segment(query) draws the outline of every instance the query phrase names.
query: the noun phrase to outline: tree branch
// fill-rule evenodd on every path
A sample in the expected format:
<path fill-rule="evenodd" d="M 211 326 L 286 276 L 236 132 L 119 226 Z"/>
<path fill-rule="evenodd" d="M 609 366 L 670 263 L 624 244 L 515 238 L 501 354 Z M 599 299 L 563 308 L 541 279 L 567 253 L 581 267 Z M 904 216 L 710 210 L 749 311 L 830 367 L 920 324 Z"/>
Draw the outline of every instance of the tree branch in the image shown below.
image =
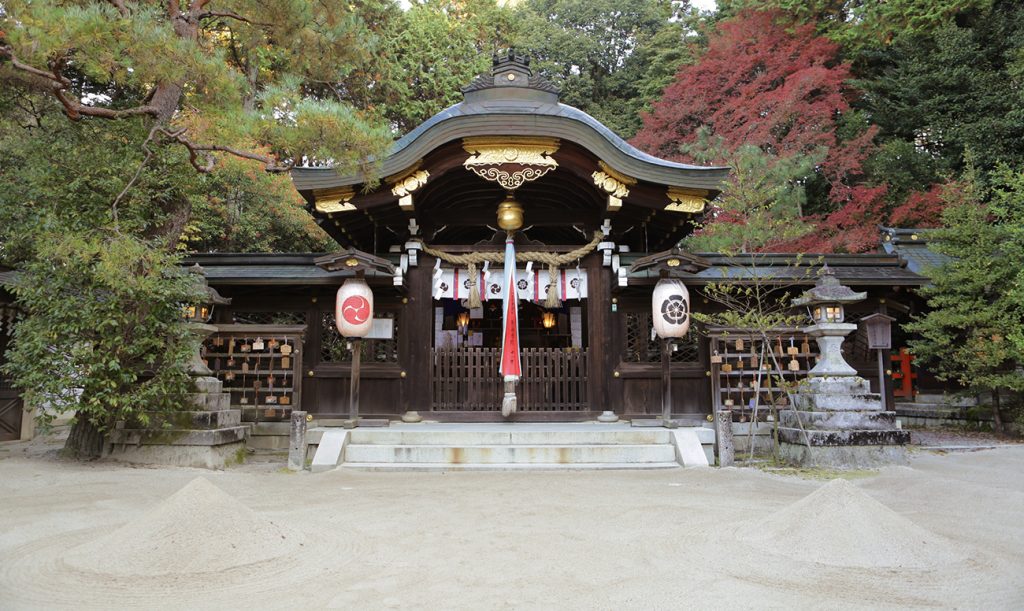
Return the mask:
<path fill-rule="evenodd" d="M 119 222 L 118 205 L 122 199 L 139 178 L 143 170 L 153 156 L 153 152 L 148 146 L 153 140 L 157 132 L 159 124 L 156 124 L 150 131 L 146 139 L 141 146 L 145 154 L 135 173 L 115 199 L 112 204 L 111 208 L 115 231 L 119 231 Z"/>
<path fill-rule="evenodd" d="M 193 19 L 198 19 L 199 15 L 203 12 L 203 10 L 210 1 L 211 0 L 193 0 L 189 8 L 190 17 Z"/>
<path fill-rule="evenodd" d="M 112 109 L 86 105 L 69 98 L 65 93 L 63 89 L 54 87 L 51 91 L 64 107 L 66 113 L 70 119 L 77 120 L 84 116 L 91 116 L 109 119 L 121 119 L 136 116 L 146 115 L 155 117 L 159 116 L 159 109 L 151 105 L 144 105 L 123 109 Z"/>
<path fill-rule="evenodd" d="M 111 109 L 86 105 L 68 96 L 65 91 L 71 86 L 71 81 L 62 75 L 60 71 L 60 63 L 55 62 L 51 71 L 43 70 L 22 62 L 13 52 L 10 46 L 0 46 L 0 57 L 5 57 L 10 61 L 10 65 L 16 69 L 34 77 L 31 82 L 39 88 L 52 93 L 64 107 L 66 115 L 73 120 L 79 119 L 83 116 L 92 116 L 110 119 L 118 119 L 143 115 L 158 116 L 160 110 L 152 105 L 144 105 L 123 109 Z"/>
<path fill-rule="evenodd" d="M 121 16 L 126 18 L 130 16 L 130 12 L 123 0 L 109 0 L 110 4 L 112 4 L 118 11 Z"/>
<path fill-rule="evenodd" d="M 14 68 L 51 82 L 63 88 L 70 86 L 70 81 L 61 75 L 37 68 L 24 63 L 13 53 L 13 49 L 9 45 L 0 46 L 0 56 L 6 57 Z"/>
<path fill-rule="evenodd" d="M 211 152 L 224 152 L 240 158 L 258 161 L 264 164 L 265 171 L 273 173 L 286 172 L 292 169 L 295 163 L 291 161 L 280 164 L 272 157 L 221 145 L 211 144 L 206 145 L 194 143 L 184 136 L 186 130 L 169 131 L 161 128 L 160 132 L 172 140 L 186 147 L 190 155 L 190 162 L 196 170 L 202 173 L 209 173 L 214 169 L 215 159 Z M 203 163 L 200 165 L 200 156 L 204 157 Z"/>
<path fill-rule="evenodd" d="M 255 21 L 231 11 L 207 11 L 198 15 L 196 19 L 200 20 L 210 18 L 228 18 L 240 21 L 253 25 L 268 27 L 272 25 L 268 23 Z"/>

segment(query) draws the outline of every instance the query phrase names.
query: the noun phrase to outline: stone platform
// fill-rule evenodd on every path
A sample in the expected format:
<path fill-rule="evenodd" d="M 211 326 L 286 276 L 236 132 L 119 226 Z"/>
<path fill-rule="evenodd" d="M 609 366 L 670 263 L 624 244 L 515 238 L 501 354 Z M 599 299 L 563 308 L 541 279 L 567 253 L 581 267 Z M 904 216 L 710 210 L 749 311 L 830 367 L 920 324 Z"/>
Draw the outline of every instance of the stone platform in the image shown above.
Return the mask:
<path fill-rule="evenodd" d="M 905 447 L 910 441 L 910 432 L 897 428 L 895 412 L 881 410 L 881 396 L 871 392 L 868 381 L 856 376 L 811 378 L 794 396 L 795 409 L 780 412 L 779 433 L 780 453 L 785 460 L 803 466 L 858 469 L 906 463 Z"/>
<path fill-rule="evenodd" d="M 631 427 L 628 423 L 423 423 L 394 423 L 388 428 L 352 428 L 335 463 L 346 468 L 377 470 L 479 470 L 560 469 L 654 469 L 713 463 L 713 429 L 699 427 L 676 429 Z M 309 442 L 315 444 L 327 429 L 310 429 Z"/>
<path fill-rule="evenodd" d="M 213 377 L 198 377 L 196 383 L 198 392 L 189 396 L 190 409 L 166 414 L 150 412 L 148 425 L 144 428 L 131 428 L 122 423 L 110 433 L 110 450 L 106 458 L 125 462 L 211 468 L 222 468 L 242 461 L 245 450 L 245 439 L 249 427 L 241 425 L 241 410 L 230 408 L 230 394 L 223 392 L 223 383 Z"/>

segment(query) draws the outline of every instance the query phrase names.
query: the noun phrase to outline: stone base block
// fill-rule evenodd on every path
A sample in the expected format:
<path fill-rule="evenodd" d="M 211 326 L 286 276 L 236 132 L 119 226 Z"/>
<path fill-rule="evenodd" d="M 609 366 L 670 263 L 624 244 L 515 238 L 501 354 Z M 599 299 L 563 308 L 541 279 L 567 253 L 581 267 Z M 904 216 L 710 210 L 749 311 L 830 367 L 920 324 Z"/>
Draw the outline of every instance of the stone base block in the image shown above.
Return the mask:
<path fill-rule="evenodd" d="M 879 394 L 870 392 L 870 382 L 857 376 L 845 377 L 828 376 L 830 377 L 811 377 L 798 390 L 794 396 L 794 404 L 797 409 L 809 411 L 881 411 L 881 399 Z"/>
<path fill-rule="evenodd" d="M 256 450 L 289 450 L 289 439 L 287 435 L 252 435 L 247 441 L 247 447 Z"/>
<path fill-rule="evenodd" d="M 884 430 L 819 430 L 806 428 L 806 438 L 812 447 L 878 446 L 889 445 L 904 445 L 910 442 L 910 432 L 896 429 Z M 798 428 L 780 427 L 778 433 L 780 442 L 801 445 L 805 445 L 805 431 Z"/>
<path fill-rule="evenodd" d="M 901 445 L 837 446 L 809 446 L 782 442 L 779 449 L 781 458 L 787 462 L 805 467 L 819 467 L 837 469 L 868 469 L 897 464 L 906 464 L 907 460 L 906 449 Z"/>
<path fill-rule="evenodd" d="M 212 411 L 186 411 L 169 414 L 149 413 L 150 428 L 159 429 L 165 422 L 177 428 L 188 429 L 232 427 L 241 425 L 241 411 L 227 409 Z"/>
<path fill-rule="evenodd" d="M 209 411 L 226 410 L 231 408 L 230 400 L 231 398 L 229 393 L 193 393 L 189 396 L 190 404 L 197 410 L 204 410 Z"/>
<path fill-rule="evenodd" d="M 116 445 L 213 446 L 219 446 L 244 441 L 247 427 L 241 426 L 216 429 L 198 430 L 194 429 L 188 430 L 171 429 L 167 430 L 135 429 L 116 429 L 110 432 L 110 442 Z"/>
<path fill-rule="evenodd" d="M 779 413 L 781 427 L 826 430 L 896 430 L 896 412 L 866 411 L 804 411 L 784 410 Z"/>
<path fill-rule="evenodd" d="M 223 382 L 214 377 L 208 376 L 202 376 L 194 378 L 194 382 L 199 393 L 204 393 L 219 394 L 223 392 Z"/>
<path fill-rule="evenodd" d="M 221 469 L 244 461 L 245 453 L 245 443 L 240 441 L 215 446 L 149 445 L 115 445 L 107 458 L 111 460 L 136 464 L 154 464 L 213 469 Z"/>

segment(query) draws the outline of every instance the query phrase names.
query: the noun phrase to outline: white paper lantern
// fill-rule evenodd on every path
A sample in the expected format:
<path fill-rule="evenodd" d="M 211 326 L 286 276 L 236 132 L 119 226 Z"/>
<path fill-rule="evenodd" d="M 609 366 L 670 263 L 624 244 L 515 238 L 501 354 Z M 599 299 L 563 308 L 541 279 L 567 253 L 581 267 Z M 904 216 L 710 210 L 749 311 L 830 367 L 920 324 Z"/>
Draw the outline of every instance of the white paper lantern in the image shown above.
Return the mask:
<path fill-rule="evenodd" d="M 652 319 L 655 332 L 660 338 L 674 338 L 683 337 L 687 332 L 690 326 L 690 300 L 688 291 L 681 280 L 664 278 L 658 282 L 653 292 L 652 301 Z"/>
<path fill-rule="evenodd" d="M 371 290 L 363 278 L 349 278 L 339 289 L 337 293 L 335 316 L 337 329 L 343 337 L 352 338 L 359 338 L 367 336 L 372 328 L 374 298 Z"/>

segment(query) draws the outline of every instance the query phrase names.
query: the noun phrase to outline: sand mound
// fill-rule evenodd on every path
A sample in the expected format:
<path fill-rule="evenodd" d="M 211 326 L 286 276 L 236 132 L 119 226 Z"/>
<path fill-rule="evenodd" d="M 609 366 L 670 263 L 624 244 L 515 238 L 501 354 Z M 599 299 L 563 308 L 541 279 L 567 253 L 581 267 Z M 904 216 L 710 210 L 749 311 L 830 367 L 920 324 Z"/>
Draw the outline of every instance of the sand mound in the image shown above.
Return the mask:
<path fill-rule="evenodd" d="M 299 535 L 263 518 L 204 478 L 198 477 L 144 515 L 97 539 L 70 550 L 65 557 L 66 563 L 79 569 L 106 574 L 133 576 L 157 576 L 171 574 L 216 572 L 266 561 L 286 555 L 299 545 Z"/>
<path fill-rule="evenodd" d="M 834 479 L 814 492 L 762 521 L 749 525 L 741 537 L 763 549 L 799 560 L 835 566 L 873 568 L 892 567 L 925 568 L 948 564 L 964 559 L 947 540 L 920 527 L 869 496 L 857 487 L 842 479 Z"/>

